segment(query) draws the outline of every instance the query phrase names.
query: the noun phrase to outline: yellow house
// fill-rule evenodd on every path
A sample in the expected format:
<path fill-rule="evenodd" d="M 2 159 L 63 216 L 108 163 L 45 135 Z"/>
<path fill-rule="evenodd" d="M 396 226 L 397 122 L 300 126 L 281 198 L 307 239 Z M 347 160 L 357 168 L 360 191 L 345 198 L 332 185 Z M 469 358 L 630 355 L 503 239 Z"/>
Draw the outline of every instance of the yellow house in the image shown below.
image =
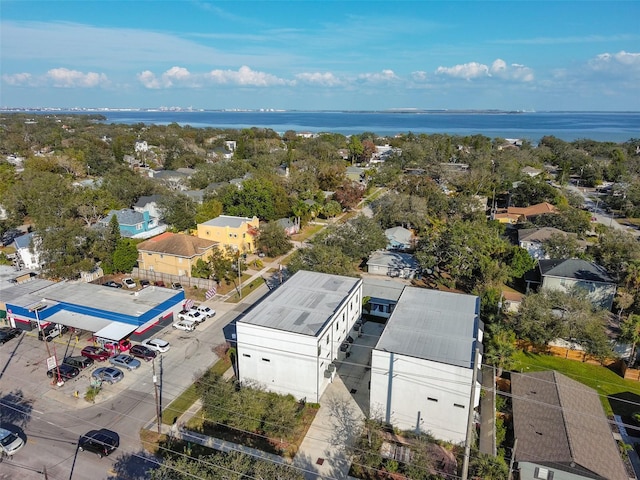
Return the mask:
<path fill-rule="evenodd" d="M 145 241 L 137 245 L 138 253 L 138 265 L 140 269 L 154 271 L 161 273 L 182 276 L 191 276 L 191 270 L 198 260 L 208 261 L 214 249 L 218 246 L 216 242 L 203 239 L 188 235 L 166 232 L 162 234 Z"/>
<path fill-rule="evenodd" d="M 197 234 L 198 238 L 213 241 L 218 243 L 220 248 L 224 250 L 227 246 L 234 251 L 238 251 L 242 253 L 251 253 L 255 251 L 255 241 L 258 234 L 259 224 L 258 218 L 254 216 L 253 218 L 221 215 L 211 220 L 197 225 Z"/>

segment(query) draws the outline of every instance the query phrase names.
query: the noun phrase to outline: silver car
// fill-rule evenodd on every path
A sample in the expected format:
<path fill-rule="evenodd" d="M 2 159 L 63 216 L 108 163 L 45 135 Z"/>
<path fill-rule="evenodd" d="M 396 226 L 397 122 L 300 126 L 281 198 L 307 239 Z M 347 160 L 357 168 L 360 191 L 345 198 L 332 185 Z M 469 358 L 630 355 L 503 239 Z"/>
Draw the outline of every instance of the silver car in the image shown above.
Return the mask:
<path fill-rule="evenodd" d="M 109 361 L 112 365 L 128 369 L 129 370 L 134 370 L 140 367 L 141 362 L 134 357 L 130 355 L 124 354 L 120 354 L 110 358 Z"/>
<path fill-rule="evenodd" d="M 24 441 L 14 433 L 6 429 L 0 428 L 0 450 L 5 454 L 10 456 L 14 454 L 21 448 L 24 446 Z"/>
<path fill-rule="evenodd" d="M 120 381 L 124 378 L 124 373 L 117 368 L 111 367 L 101 367 L 92 372 L 92 377 L 93 377 L 103 382 L 106 382 L 112 384 L 116 383 Z"/>

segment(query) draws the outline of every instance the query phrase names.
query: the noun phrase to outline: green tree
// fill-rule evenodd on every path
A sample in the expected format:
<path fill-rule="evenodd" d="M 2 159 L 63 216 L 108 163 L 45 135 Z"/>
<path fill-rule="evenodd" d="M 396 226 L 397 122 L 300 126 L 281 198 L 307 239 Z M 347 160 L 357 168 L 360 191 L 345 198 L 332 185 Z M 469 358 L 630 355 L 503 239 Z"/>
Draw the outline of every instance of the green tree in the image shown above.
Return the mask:
<path fill-rule="evenodd" d="M 582 258 L 584 255 L 576 237 L 576 236 L 563 233 L 552 233 L 548 239 L 542 242 L 543 251 L 549 258 L 558 259 Z"/>
<path fill-rule="evenodd" d="M 480 453 L 479 452 L 471 458 L 470 467 L 471 477 L 486 480 L 506 480 L 508 477 L 508 466 L 502 457 L 495 457 L 492 455 Z"/>
<path fill-rule="evenodd" d="M 296 251 L 292 256 L 287 268 L 292 274 L 300 270 L 306 270 L 332 274 L 349 276 L 355 274 L 355 269 L 351 259 L 344 254 L 339 247 L 335 246 L 317 245 L 311 247 L 303 248 Z"/>
<path fill-rule="evenodd" d="M 363 155 L 364 151 L 364 147 L 359 137 L 355 135 L 352 135 L 349 140 L 348 145 L 349 155 L 352 163 L 359 162 Z"/>
<path fill-rule="evenodd" d="M 359 262 L 367 258 L 374 251 L 384 248 L 387 244 L 387 239 L 380 225 L 374 220 L 363 215 L 360 215 L 344 224 L 330 226 L 320 233 L 316 237 L 313 241 L 314 245 L 324 245 L 339 248 L 345 256 L 349 257 L 354 262 Z"/>
<path fill-rule="evenodd" d="M 288 252 L 293 248 L 293 244 L 289 239 L 284 230 L 277 222 L 273 221 L 268 223 L 260 228 L 260 234 L 257 239 L 257 248 L 270 257 L 276 257 L 284 254 Z"/>
<path fill-rule="evenodd" d="M 132 271 L 136 264 L 138 259 L 138 252 L 134 242 L 130 239 L 120 239 L 113 254 L 113 267 L 115 271 L 123 273 Z"/>
<path fill-rule="evenodd" d="M 205 201 L 201 204 L 196 206 L 195 223 L 198 224 L 206 222 L 219 216 L 223 213 L 223 206 L 221 202 L 215 199 L 212 199 Z"/>
<path fill-rule="evenodd" d="M 186 231 L 196 226 L 196 216 L 197 208 L 195 203 L 189 196 L 182 194 L 170 196 L 164 196 L 160 201 L 158 206 L 162 219 L 176 231 Z"/>
<path fill-rule="evenodd" d="M 516 351 L 516 336 L 513 331 L 499 324 L 495 323 L 488 326 L 488 339 L 486 343 L 486 348 L 484 357 L 488 363 L 496 367 L 498 376 L 502 375 L 503 369 L 510 369 L 513 364 L 513 356 Z"/>
<path fill-rule="evenodd" d="M 288 198 L 284 189 L 281 185 L 277 185 L 272 181 L 264 179 L 251 179 L 243 182 L 242 188 L 239 189 L 233 186 L 226 189 L 219 198 L 224 207 L 224 211 L 229 215 L 251 217 L 256 216 L 261 219 L 269 221 L 288 216 L 289 211 Z"/>
<path fill-rule="evenodd" d="M 329 218 L 335 217 L 342 213 L 342 209 L 341 204 L 334 200 L 331 200 L 324 205 L 322 209 L 323 215 Z"/>
<path fill-rule="evenodd" d="M 632 346 L 630 356 L 629 356 L 631 365 L 635 363 L 636 346 L 640 341 L 640 315 L 635 314 L 631 314 L 620 324 L 621 332 L 620 340 L 630 342 Z"/>
<path fill-rule="evenodd" d="M 514 278 L 522 278 L 526 273 L 534 268 L 536 264 L 536 262 L 523 247 L 513 246 L 510 261 L 511 276 Z"/>
<path fill-rule="evenodd" d="M 213 274 L 213 270 L 211 267 L 210 263 L 205 261 L 199 258 L 192 267 L 191 272 L 191 276 L 197 278 L 202 278 L 207 279 L 211 278 Z"/>

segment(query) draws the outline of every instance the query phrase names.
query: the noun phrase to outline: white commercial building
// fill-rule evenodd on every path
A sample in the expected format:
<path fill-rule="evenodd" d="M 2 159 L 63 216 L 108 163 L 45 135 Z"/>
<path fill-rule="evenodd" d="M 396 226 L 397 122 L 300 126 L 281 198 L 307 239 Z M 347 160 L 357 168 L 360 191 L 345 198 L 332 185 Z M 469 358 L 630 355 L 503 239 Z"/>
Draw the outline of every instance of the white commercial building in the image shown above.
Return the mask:
<path fill-rule="evenodd" d="M 355 323 L 360 319 L 362 310 L 362 279 L 299 270 L 293 277 L 273 291 L 236 323 L 239 380 L 245 384 L 256 384 L 276 393 L 291 394 L 296 398 L 318 403 L 325 389 L 331 382 L 335 373 L 334 360 L 348 357 L 348 337 L 357 335 L 353 330 Z"/>
<path fill-rule="evenodd" d="M 371 373 L 370 414 L 401 429 L 427 432 L 440 439 L 456 443 L 465 441 L 469 413 L 469 409 L 478 406 L 480 391 L 480 379 L 478 375 L 475 399 L 471 402 L 473 367 L 480 368 L 482 356 L 475 360 L 475 349 L 482 346 L 483 324 L 479 318 L 480 300 L 477 296 L 411 287 L 405 287 L 372 354 Z"/>

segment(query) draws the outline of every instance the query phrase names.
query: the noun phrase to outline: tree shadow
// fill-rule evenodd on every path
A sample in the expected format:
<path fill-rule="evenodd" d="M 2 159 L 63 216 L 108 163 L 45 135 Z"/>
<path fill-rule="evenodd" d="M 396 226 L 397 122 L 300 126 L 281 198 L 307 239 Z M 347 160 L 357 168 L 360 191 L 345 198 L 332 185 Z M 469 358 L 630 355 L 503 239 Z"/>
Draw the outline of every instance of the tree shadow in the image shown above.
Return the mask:
<path fill-rule="evenodd" d="M 32 404 L 32 400 L 29 400 L 24 397 L 24 393 L 20 390 L 16 390 L 0 396 L 0 422 L 3 424 L 12 424 L 20 427 L 24 427 L 30 422 L 33 407 Z"/>
<path fill-rule="evenodd" d="M 114 464 L 112 468 L 113 473 L 108 478 L 108 480 L 147 480 L 150 476 L 150 471 L 159 467 L 162 462 L 158 458 L 146 451 L 142 450 L 131 454 L 129 453 L 121 455 Z"/>
<path fill-rule="evenodd" d="M 640 420 L 634 420 L 634 413 L 640 413 L 640 395 L 630 392 L 622 392 L 620 393 L 609 395 L 609 402 L 615 415 L 619 415 L 620 416 L 629 436 L 640 437 Z"/>

